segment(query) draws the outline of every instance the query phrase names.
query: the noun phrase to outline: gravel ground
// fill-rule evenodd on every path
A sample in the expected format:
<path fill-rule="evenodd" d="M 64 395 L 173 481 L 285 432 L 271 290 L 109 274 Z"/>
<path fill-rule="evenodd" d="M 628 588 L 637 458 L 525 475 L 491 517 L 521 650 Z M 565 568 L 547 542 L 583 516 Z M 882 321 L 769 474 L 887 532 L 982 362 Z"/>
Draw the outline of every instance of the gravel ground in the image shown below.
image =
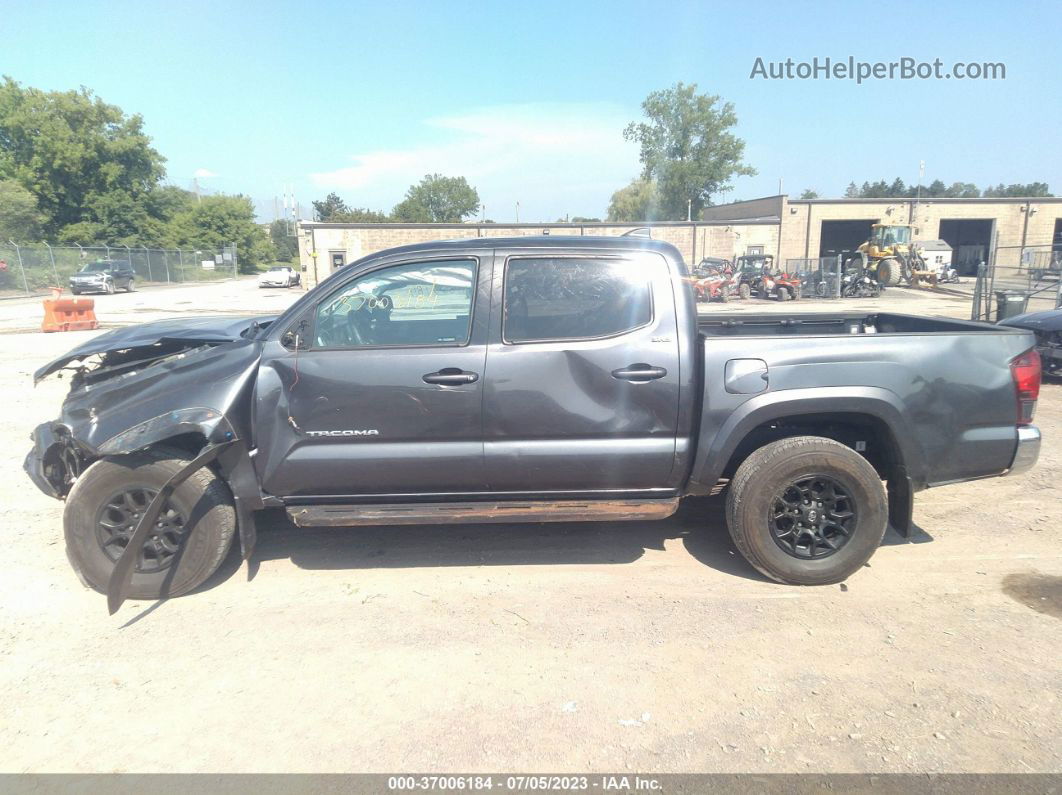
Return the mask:
<path fill-rule="evenodd" d="M 4 554 L 0 569 L 0 771 L 266 771 L 1022 772 L 1061 771 L 1062 523 L 1061 384 L 1044 385 L 1037 418 L 1047 440 L 1038 468 L 1024 476 L 965 484 L 921 493 L 914 514 L 922 532 L 909 544 L 891 532 L 869 566 L 842 586 L 800 588 L 768 583 L 743 562 L 729 543 L 719 499 L 689 501 L 670 521 L 642 523 L 297 530 L 278 512 L 264 520 L 254 578 L 232 558 L 198 594 L 161 603 L 130 602 L 109 618 L 103 597 L 82 587 L 66 562 L 61 537 L 61 505 L 37 492 L 20 469 L 32 426 L 56 414 L 66 384 L 52 379 L 33 389 L 31 371 L 87 335 L 0 334 L 0 385 L 7 400 L 0 421 L 0 511 Z M 108 325 L 213 310 L 276 311 L 297 295 L 236 283 L 100 297 L 96 305 Z M 964 316 L 966 302 L 890 290 L 881 307 Z M 7 302 L 0 309 L 0 329 L 11 332 L 39 321 L 39 303 Z"/>

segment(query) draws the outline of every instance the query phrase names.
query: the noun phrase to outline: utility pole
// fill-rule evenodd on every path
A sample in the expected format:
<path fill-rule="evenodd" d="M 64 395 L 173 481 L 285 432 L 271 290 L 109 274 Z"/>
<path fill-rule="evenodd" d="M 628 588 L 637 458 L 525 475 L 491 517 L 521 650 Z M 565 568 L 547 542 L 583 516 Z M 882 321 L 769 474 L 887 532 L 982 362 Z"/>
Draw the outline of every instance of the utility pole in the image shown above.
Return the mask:
<path fill-rule="evenodd" d="M 520 203 L 521 202 L 517 201 L 515 207 L 516 205 L 516 223 L 519 224 L 520 220 L 519 221 Z"/>
<path fill-rule="evenodd" d="M 688 205 L 687 220 L 688 222 L 692 221 L 692 199 L 688 199 Z"/>

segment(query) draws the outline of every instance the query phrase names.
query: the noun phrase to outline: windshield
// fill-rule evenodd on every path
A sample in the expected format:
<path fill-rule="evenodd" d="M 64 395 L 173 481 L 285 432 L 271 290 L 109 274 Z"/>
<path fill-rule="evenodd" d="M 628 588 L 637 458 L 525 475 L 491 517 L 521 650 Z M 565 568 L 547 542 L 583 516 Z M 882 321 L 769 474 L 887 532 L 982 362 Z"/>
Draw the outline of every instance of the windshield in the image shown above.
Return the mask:
<path fill-rule="evenodd" d="M 111 263 L 107 261 L 95 261 L 97 262 L 90 263 L 84 266 L 81 271 L 82 273 L 101 272 L 109 271 L 111 267 Z"/>
<path fill-rule="evenodd" d="M 889 246 L 900 245 L 909 243 L 911 230 L 909 226 L 882 226 L 877 229 L 876 238 L 881 246 Z"/>

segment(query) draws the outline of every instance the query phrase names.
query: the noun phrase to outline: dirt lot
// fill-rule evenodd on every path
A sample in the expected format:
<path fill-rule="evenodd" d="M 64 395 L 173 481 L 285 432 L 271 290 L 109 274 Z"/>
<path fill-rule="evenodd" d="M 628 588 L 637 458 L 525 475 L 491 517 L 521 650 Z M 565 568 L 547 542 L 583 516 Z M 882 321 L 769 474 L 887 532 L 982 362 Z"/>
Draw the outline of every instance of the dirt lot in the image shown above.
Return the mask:
<path fill-rule="evenodd" d="M 233 560 L 198 594 L 158 604 L 130 602 L 109 618 L 103 597 L 81 587 L 63 555 L 60 504 L 38 493 L 20 469 L 31 427 L 56 414 L 66 383 L 52 379 L 34 390 L 30 373 L 85 335 L 0 334 L 0 385 L 7 400 L 0 421 L 0 506 L 4 555 L 0 568 L 0 770 L 7 771 L 808 771 L 1062 771 L 1062 623 L 1062 384 L 1045 385 L 1036 417 L 1047 439 L 1039 467 L 1025 476 L 960 485 L 919 494 L 914 515 L 923 532 L 910 544 L 890 533 L 869 566 L 843 586 L 796 588 L 766 582 L 740 559 L 728 540 L 719 500 L 691 501 L 670 521 L 649 523 L 296 530 L 278 513 L 264 522 L 253 581 Z M 237 284 L 104 297 L 100 316 L 112 324 L 214 308 L 272 312 L 296 296 Z M 965 302 L 899 294 L 881 307 L 964 315 Z M 36 323 L 38 304 L 0 305 L 0 328 L 10 331 Z"/>

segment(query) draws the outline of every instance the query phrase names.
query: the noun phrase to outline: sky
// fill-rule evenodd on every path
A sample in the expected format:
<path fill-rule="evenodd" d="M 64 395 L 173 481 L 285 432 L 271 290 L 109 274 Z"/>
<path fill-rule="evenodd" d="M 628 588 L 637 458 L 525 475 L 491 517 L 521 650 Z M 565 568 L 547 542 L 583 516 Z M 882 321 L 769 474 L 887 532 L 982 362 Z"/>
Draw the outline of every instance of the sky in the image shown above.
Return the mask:
<path fill-rule="evenodd" d="M 1062 195 L 1062 95 L 1057 44 L 1062 38 L 1062 4 L 1055 2 L 757 2 L 458 2 L 194 2 L 0 1 L 0 72 L 26 85 L 54 91 L 87 86 L 103 99 L 143 118 L 154 145 L 167 159 L 167 181 L 190 189 L 195 177 L 204 192 L 242 193 L 255 199 L 262 220 L 272 220 L 275 199 L 290 186 L 308 217 L 311 201 L 335 190 L 349 205 L 387 211 L 426 173 L 465 177 L 478 189 L 487 219 L 549 222 L 568 215 L 604 217 L 611 193 L 639 174 L 638 149 L 621 135 L 648 93 L 683 81 L 734 104 L 746 159 L 758 175 L 735 179 L 732 191 L 712 197 L 714 203 L 813 189 L 825 197 L 841 195 L 850 181 L 902 178 L 914 184 L 925 161 L 925 185 L 936 179 L 986 184 L 1044 181 Z M 956 62 L 1004 62 L 1006 80 L 768 80 L 750 77 L 756 62 L 846 60 L 941 59 L 945 72 Z"/>

